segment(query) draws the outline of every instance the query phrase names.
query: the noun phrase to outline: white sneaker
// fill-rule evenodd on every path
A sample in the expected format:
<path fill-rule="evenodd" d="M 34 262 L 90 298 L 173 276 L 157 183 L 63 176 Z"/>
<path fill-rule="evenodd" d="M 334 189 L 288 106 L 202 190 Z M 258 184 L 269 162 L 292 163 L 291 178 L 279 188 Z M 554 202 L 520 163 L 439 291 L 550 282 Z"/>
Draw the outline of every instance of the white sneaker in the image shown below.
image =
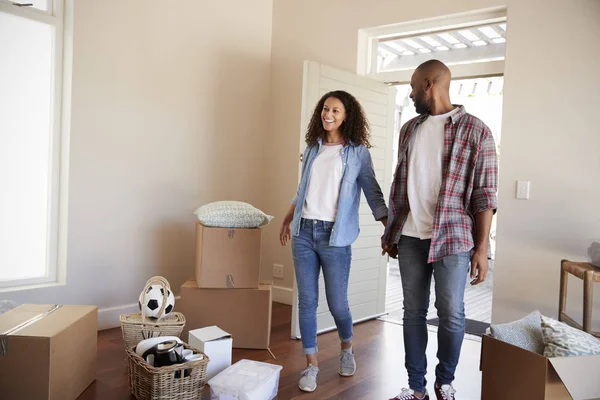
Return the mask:
<path fill-rule="evenodd" d="M 351 349 L 342 349 L 340 356 L 340 363 L 339 374 L 345 377 L 349 377 L 354 375 L 356 371 L 356 364 L 354 355 Z"/>
<path fill-rule="evenodd" d="M 428 391 L 425 391 L 424 396 L 420 398 L 416 396 L 414 391 L 410 389 L 403 388 L 400 393 L 393 398 L 388 400 L 429 400 L 429 396 L 427 392 Z"/>
<path fill-rule="evenodd" d="M 303 391 L 308 392 L 312 392 L 316 390 L 317 386 L 317 380 L 316 380 L 319 370 L 318 368 L 311 365 L 309 365 L 306 369 L 301 372 L 301 378 L 299 382 L 298 387 Z"/>
<path fill-rule="evenodd" d="M 434 387 L 437 399 L 440 400 L 455 400 L 455 394 L 456 392 L 452 385 L 447 385 L 447 384 L 439 386 L 436 382 L 434 386 Z"/>

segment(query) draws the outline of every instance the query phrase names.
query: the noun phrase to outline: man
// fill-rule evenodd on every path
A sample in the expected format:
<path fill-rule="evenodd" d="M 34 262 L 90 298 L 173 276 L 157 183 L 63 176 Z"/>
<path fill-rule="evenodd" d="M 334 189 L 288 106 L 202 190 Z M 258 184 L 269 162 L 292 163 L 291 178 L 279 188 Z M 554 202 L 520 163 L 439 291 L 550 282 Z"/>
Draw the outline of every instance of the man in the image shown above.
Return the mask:
<path fill-rule="evenodd" d="M 436 305 L 439 318 L 438 341 L 438 360 L 434 392 L 438 400 L 455 400 L 455 391 L 452 385 L 465 331 L 464 292 L 470 263 L 471 284 L 475 285 L 485 281 L 488 268 L 489 233 L 493 215 L 497 206 L 497 159 L 495 141 L 489 128 L 480 120 L 466 112 L 464 106 L 455 106 L 450 101 L 449 89 L 451 77 L 450 70 L 439 60 L 430 60 L 420 65 L 411 77 L 411 97 L 420 116 L 408 121 L 400 130 L 398 163 L 390 195 L 388 222 L 382 240 L 383 253 L 398 259 L 404 294 L 404 310 L 403 325 L 405 352 L 405 363 L 409 377 L 409 389 L 405 389 L 393 399 L 400 400 L 429 399 L 426 380 L 428 331 L 426 324 L 432 275 L 435 281 Z"/>

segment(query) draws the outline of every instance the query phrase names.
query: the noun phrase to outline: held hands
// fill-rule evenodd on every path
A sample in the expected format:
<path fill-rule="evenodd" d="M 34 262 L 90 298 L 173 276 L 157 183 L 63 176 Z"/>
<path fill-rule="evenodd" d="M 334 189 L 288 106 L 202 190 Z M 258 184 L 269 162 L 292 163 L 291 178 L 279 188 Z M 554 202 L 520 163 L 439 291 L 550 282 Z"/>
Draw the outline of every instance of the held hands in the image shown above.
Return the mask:
<path fill-rule="evenodd" d="M 396 259 L 398 255 L 398 251 L 397 244 L 390 244 L 383 242 L 382 243 L 382 256 L 387 254 L 392 258 Z M 387 227 L 388 218 L 384 217 L 379 220 L 383 225 L 386 229 Z"/>
<path fill-rule="evenodd" d="M 471 269 L 470 276 L 472 280 L 470 285 L 477 285 L 485 281 L 487 276 L 488 268 L 488 264 L 487 251 L 485 250 L 475 249 L 471 259 Z"/>
<path fill-rule="evenodd" d="M 386 254 L 386 253 L 392 258 L 396 259 L 398 255 L 398 249 L 397 244 L 391 244 L 383 243 L 382 246 L 382 256 Z"/>

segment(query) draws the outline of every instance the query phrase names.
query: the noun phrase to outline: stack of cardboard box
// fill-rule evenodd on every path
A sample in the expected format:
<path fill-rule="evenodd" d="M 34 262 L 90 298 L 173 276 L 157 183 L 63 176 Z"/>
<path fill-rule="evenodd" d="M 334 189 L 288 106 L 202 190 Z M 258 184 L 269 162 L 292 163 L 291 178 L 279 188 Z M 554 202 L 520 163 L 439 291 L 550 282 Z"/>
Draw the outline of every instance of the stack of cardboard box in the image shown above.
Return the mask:
<path fill-rule="evenodd" d="M 270 283 L 261 283 L 259 279 L 260 263 L 261 229 L 234 229 L 204 226 L 197 221 L 196 226 L 196 278 L 188 281 L 182 285 L 180 293 L 181 298 L 177 303 L 178 312 L 184 313 L 187 323 L 181 336 L 186 339 L 190 330 L 215 325 L 231 334 L 234 348 L 268 349 L 270 343 L 272 287 Z"/>

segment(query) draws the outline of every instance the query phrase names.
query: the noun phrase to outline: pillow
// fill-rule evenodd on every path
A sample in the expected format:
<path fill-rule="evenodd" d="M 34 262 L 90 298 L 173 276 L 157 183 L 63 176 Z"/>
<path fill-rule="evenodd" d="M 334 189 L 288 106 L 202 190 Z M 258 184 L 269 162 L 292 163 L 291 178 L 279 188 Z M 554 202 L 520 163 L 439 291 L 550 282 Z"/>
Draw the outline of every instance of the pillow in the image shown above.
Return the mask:
<path fill-rule="evenodd" d="M 16 303 L 12 302 L 14 301 L 6 300 L 0 300 L 0 314 L 7 312 L 16 307 Z"/>
<path fill-rule="evenodd" d="M 536 353 L 540 355 L 544 353 L 545 344 L 542 336 L 541 313 L 537 310 L 521 319 L 507 323 L 490 325 L 490 331 L 492 336 L 497 339 L 513 345 Z"/>
<path fill-rule="evenodd" d="M 600 339 L 597 338 L 590 334 L 548 317 L 542 316 L 542 328 L 544 341 L 546 345 L 544 353 L 544 357 L 562 357 L 600 354 Z"/>
<path fill-rule="evenodd" d="M 247 203 L 235 201 L 220 201 L 207 204 L 200 207 L 194 212 L 198 219 L 203 225 L 213 227 L 236 228 L 255 228 L 264 226 L 270 223 L 273 217 L 266 214 L 260 210 Z"/>

